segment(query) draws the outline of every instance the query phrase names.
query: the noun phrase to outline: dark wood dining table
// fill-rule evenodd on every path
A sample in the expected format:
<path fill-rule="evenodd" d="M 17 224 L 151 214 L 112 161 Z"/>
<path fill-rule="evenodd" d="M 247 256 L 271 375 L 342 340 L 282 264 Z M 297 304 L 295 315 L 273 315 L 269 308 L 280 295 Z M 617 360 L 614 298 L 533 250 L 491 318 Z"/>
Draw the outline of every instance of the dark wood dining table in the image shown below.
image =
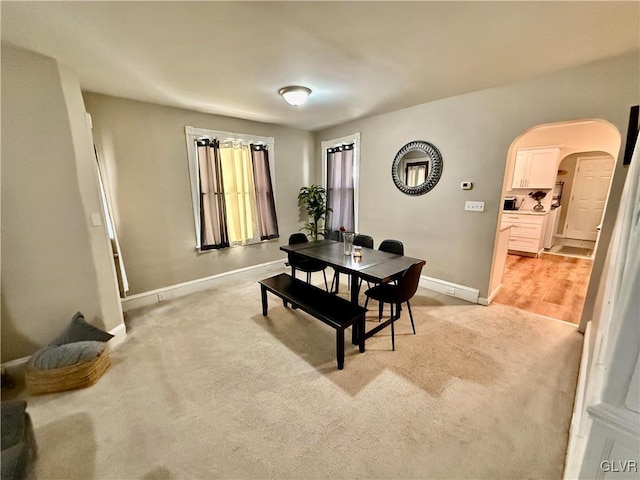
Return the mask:
<path fill-rule="evenodd" d="M 424 263 L 424 260 L 363 247 L 361 251 L 361 257 L 355 257 L 344 253 L 343 243 L 331 240 L 319 240 L 297 244 L 280 246 L 281 250 L 299 257 L 318 261 L 335 269 L 338 274 L 343 273 L 350 274 L 350 298 L 352 303 L 358 305 L 359 301 L 360 279 L 374 283 L 384 283 L 392 281 L 400 276 L 411 266 L 417 263 Z M 357 345 L 360 333 L 355 326 L 352 331 L 352 343 Z M 292 276 L 296 275 L 292 266 Z"/>

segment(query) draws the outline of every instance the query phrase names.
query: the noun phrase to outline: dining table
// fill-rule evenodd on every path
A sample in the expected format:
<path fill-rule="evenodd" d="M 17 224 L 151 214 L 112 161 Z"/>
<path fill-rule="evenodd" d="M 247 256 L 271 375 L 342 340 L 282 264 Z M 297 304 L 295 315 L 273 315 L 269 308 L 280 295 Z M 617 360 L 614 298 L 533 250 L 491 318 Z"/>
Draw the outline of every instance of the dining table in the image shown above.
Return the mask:
<path fill-rule="evenodd" d="M 297 256 L 303 259 L 312 259 L 331 267 L 335 270 L 339 281 L 339 273 L 350 274 L 350 300 L 354 305 L 359 305 L 360 279 L 373 283 L 385 283 L 393 281 L 402 275 L 408 268 L 417 263 L 425 263 L 424 260 L 364 247 L 360 251 L 360 256 L 354 256 L 353 252 L 345 254 L 343 242 L 324 239 L 297 244 L 280 246 L 281 250 L 289 254 Z M 355 325 L 352 330 L 352 343 L 357 345 L 361 334 L 366 336 L 366 332 L 361 332 Z M 295 268 L 291 265 L 291 275 L 295 277 Z"/>

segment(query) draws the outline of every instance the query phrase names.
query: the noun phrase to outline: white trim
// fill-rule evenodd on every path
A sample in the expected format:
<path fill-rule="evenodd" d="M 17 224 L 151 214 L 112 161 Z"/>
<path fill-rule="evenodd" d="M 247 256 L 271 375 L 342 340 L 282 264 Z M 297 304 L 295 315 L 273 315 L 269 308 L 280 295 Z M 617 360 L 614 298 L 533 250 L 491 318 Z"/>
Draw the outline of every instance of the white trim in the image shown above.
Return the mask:
<path fill-rule="evenodd" d="M 274 137 L 266 137 L 234 132 L 218 131 L 193 127 L 185 126 L 185 134 L 198 137 L 208 137 L 222 141 L 227 140 L 236 140 L 259 143 L 263 143 L 269 146 L 273 146 L 275 143 Z"/>
<path fill-rule="evenodd" d="M 4 368 L 8 370 L 11 369 L 23 366 L 24 365 L 29 361 L 30 357 L 31 356 L 27 356 L 9 361 L 1 364 L 2 368 Z"/>
<path fill-rule="evenodd" d="M 554 145 L 538 146 L 522 147 L 518 147 L 517 149 L 518 151 L 523 150 L 533 150 L 554 149 L 561 149 L 566 145 L 562 144 L 558 144 Z M 574 125 L 581 123 L 579 122 L 575 122 L 571 124 Z"/>
<path fill-rule="evenodd" d="M 326 190 L 327 186 L 327 149 L 344 144 L 354 143 L 354 149 L 353 169 L 354 173 L 354 231 L 359 233 L 359 194 L 360 172 L 360 132 L 356 133 L 339 138 L 321 142 L 322 158 L 322 175 L 321 184 Z"/>
<path fill-rule="evenodd" d="M 122 307 L 124 312 L 140 307 L 150 305 L 196 292 L 213 288 L 223 283 L 228 281 L 230 276 L 241 278 L 246 277 L 247 274 L 254 275 L 264 274 L 278 270 L 283 269 L 286 259 L 282 259 L 242 268 L 182 283 L 169 286 L 138 294 L 132 295 L 122 300 Z"/>
<path fill-rule="evenodd" d="M 478 299 L 478 303 L 485 306 L 489 305 L 497 295 L 500 291 L 502 287 L 502 283 L 493 290 L 487 298 L 481 297 Z"/>
<path fill-rule="evenodd" d="M 111 351 L 121 345 L 126 339 L 127 336 L 126 331 L 126 327 L 124 323 L 122 323 L 109 331 L 110 334 L 115 336 L 107 342 Z"/>
<path fill-rule="evenodd" d="M 193 127 L 189 126 L 185 126 L 185 135 L 189 172 L 194 222 L 194 230 L 196 242 L 195 247 L 196 251 L 201 252 L 200 231 L 200 199 L 199 176 L 196 147 L 195 146 L 195 140 L 201 137 L 205 137 L 222 141 L 227 140 L 233 140 L 266 145 L 269 159 L 269 165 L 274 202 L 277 211 L 276 193 L 275 150 L 275 138 L 230 132 L 217 131 Z M 205 253 L 211 252 L 211 250 L 201 251 Z"/>
<path fill-rule="evenodd" d="M 565 456 L 565 467 L 563 477 L 565 479 L 579 478 L 579 474 L 587 444 L 587 439 L 584 435 L 587 430 L 587 422 L 583 421 L 583 417 L 587 375 L 587 370 L 589 369 L 590 353 L 588 346 L 590 343 L 592 322 L 588 322 L 584 336 L 582 352 L 573 411 L 569 434 L 569 439 Z"/>
<path fill-rule="evenodd" d="M 477 289 L 435 278 L 421 275 L 420 279 L 419 286 L 434 291 L 452 296 L 472 303 L 479 303 L 479 290 Z M 454 293 L 448 293 L 450 288 L 454 288 Z"/>
<path fill-rule="evenodd" d="M 636 442 L 640 439 L 640 435 L 637 430 L 638 414 L 621 406 L 603 402 L 598 404 L 587 407 L 587 412 L 591 418 L 604 424 L 609 428 L 629 437 L 629 439 Z"/>

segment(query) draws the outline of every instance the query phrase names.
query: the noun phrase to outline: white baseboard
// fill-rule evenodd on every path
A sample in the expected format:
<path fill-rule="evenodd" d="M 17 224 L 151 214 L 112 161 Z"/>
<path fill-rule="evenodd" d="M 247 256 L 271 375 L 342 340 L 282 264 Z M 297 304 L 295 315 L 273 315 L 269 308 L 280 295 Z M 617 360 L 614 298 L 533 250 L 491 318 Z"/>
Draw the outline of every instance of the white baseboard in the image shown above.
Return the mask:
<path fill-rule="evenodd" d="M 124 312 L 137 308 L 150 305 L 196 292 L 209 289 L 222 284 L 223 282 L 228 281 L 230 276 L 240 280 L 243 276 L 252 276 L 269 273 L 278 270 L 284 269 L 285 258 L 274 261 L 242 268 L 195 280 L 169 286 L 143 293 L 132 295 L 122 300 L 122 307 Z"/>
<path fill-rule="evenodd" d="M 434 291 L 452 296 L 472 303 L 479 303 L 479 291 L 480 290 L 439 279 L 422 275 L 420 278 L 419 286 Z"/>
<path fill-rule="evenodd" d="M 490 304 L 500 291 L 502 287 L 502 284 L 499 285 L 493 290 L 487 298 L 479 297 L 477 303 L 481 305 L 486 306 Z"/>
<path fill-rule="evenodd" d="M 29 360 L 31 356 L 25 356 L 27 357 L 23 357 L 3 363 L 1 364 L 2 368 L 4 368 L 8 370 L 15 368 L 21 367 L 26 364 Z"/>
<path fill-rule="evenodd" d="M 126 340 L 126 328 L 124 323 L 114 328 L 109 331 L 110 335 L 111 334 L 115 336 L 109 341 L 109 348 L 112 350 L 117 347 Z"/>

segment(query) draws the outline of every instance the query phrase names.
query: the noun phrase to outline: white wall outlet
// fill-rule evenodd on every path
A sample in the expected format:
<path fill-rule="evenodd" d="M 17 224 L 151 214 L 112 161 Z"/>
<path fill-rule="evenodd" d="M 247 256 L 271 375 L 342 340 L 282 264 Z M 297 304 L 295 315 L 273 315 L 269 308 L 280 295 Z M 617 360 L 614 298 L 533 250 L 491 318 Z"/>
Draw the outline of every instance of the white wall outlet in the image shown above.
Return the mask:
<path fill-rule="evenodd" d="M 445 289 L 445 293 L 449 295 L 455 295 L 455 288 L 451 286 L 446 286 Z"/>
<path fill-rule="evenodd" d="M 158 292 L 158 301 L 161 302 L 166 301 L 166 294 L 164 292 L 160 292 L 159 294 Z"/>
<path fill-rule="evenodd" d="M 466 201 L 465 204 L 465 211 L 484 212 L 485 202 L 479 201 Z"/>
<path fill-rule="evenodd" d="M 469 181 L 463 181 L 460 186 L 462 190 L 471 190 L 473 186 L 473 183 Z"/>

